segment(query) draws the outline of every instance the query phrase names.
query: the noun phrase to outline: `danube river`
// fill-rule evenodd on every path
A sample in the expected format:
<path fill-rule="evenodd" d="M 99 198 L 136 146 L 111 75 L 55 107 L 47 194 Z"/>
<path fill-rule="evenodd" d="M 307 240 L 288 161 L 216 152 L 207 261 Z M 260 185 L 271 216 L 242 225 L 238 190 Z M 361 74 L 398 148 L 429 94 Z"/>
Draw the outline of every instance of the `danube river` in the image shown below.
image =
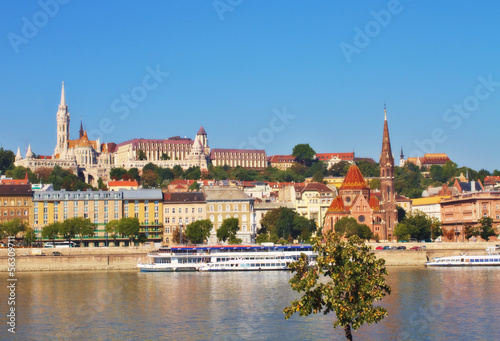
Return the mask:
<path fill-rule="evenodd" d="M 133 271 L 89 272 L 53 272 L 17 273 L 15 298 L 16 316 L 16 334 L 9 333 L 7 322 L 9 289 L 6 273 L 0 273 L 1 340 L 314 340 L 321 339 L 344 340 L 343 330 L 332 326 L 334 315 L 325 316 L 321 314 L 304 317 L 295 316 L 289 320 L 284 320 L 282 310 L 297 294 L 291 291 L 288 281 L 291 276 L 289 272 L 223 273 L 142 273 Z M 393 292 L 380 303 L 388 309 L 389 315 L 382 322 L 370 326 L 366 325 L 353 333 L 354 340 L 496 340 L 500 307 L 500 268 L 467 269 L 439 268 L 428 269 L 423 268 L 389 268 L 389 281 Z"/>

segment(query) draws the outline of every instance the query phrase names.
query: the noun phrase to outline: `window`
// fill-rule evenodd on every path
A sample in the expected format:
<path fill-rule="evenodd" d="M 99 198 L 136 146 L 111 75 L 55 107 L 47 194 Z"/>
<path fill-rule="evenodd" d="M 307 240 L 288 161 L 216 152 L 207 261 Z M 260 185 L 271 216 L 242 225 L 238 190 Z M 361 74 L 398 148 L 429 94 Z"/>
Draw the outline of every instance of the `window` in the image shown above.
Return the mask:
<path fill-rule="evenodd" d="M 84 201 L 84 206 L 88 206 L 88 201 Z"/>
<path fill-rule="evenodd" d="M 170 233 L 170 227 L 166 227 L 165 230 L 166 233 Z"/>
<path fill-rule="evenodd" d="M 211 212 L 215 211 L 214 210 L 214 205 L 210 205 L 209 210 Z"/>
<path fill-rule="evenodd" d="M 157 206 L 155 206 L 154 209 L 155 212 L 158 212 L 159 211 L 159 207 Z"/>
<path fill-rule="evenodd" d="M 127 212 L 128 214 L 129 209 L 128 211 L 128 206 L 125 206 L 124 208 L 124 212 Z"/>
<path fill-rule="evenodd" d="M 119 212 L 119 207 L 117 206 L 114 207 L 114 212 Z"/>
<path fill-rule="evenodd" d="M 108 219 L 109 218 L 108 213 L 104 213 L 104 219 Z"/>
<path fill-rule="evenodd" d="M 147 219 L 149 218 L 149 214 L 147 211 L 144 215 L 146 220 Z"/>
<path fill-rule="evenodd" d="M 176 224 L 175 223 L 175 217 L 172 218 L 172 223 Z"/>
<path fill-rule="evenodd" d="M 238 211 L 238 205 L 236 204 L 234 204 L 233 209 L 234 211 Z"/>
<path fill-rule="evenodd" d="M 175 214 L 175 208 L 172 208 L 172 213 Z"/>
<path fill-rule="evenodd" d="M 135 205 L 134 208 L 134 212 L 139 212 L 139 209 L 138 205 Z"/>
<path fill-rule="evenodd" d="M 487 208 L 487 204 L 484 204 L 483 207 L 484 210 L 488 209 Z"/>
<path fill-rule="evenodd" d="M 203 212 L 203 208 L 199 207 L 201 208 L 198 208 L 198 213 L 202 213 Z"/>
<path fill-rule="evenodd" d="M 242 206 L 242 211 L 246 211 L 246 206 L 244 203 Z"/>
<path fill-rule="evenodd" d="M 187 214 L 189 210 L 190 209 L 186 207 L 185 210 L 186 215 Z"/>
<path fill-rule="evenodd" d="M 192 211 L 191 213 L 195 213 L 195 208 L 193 206 Z"/>
<path fill-rule="evenodd" d="M 94 201 L 94 207 L 97 208 L 99 203 L 98 201 Z"/>
<path fill-rule="evenodd" d="M 144 207 L 144 211 L 147 212 L 149 211 L 149 206 L 145 205 Z"/>
<path fill-rule="evenodd" d="M 118 219 L 119 215 L 118 213 L 114 213 L 114 219 Z"/>
<path fill-rule="evenodd" d="M 230 205 L 226 205 L 226 211 L 230 211 Z"/>
<path fill-rule="evenodd" d="M 108 212 L 108 207 L 104 207 L 104 212 Z"/>
<path fill-rule="evenodd" d="M 169 208 L 165 208 L 164 212 L 165 210 L 165 214 L 169 214 L 170 209 Z"/>
<path fill-rule="evenodd" d="M 34 213 L 37 214 L 38 212 L 38 207 L 35 207 L 34 209 Z"/>
<path fill-rule="evenodd" d="M 165 218 L 165 223 L 170 223 L 170 218 L 168 217 Z"/>
<path fill-rule="evenodd" d="M 150 204 L 149 203 L 149 200 L 145 200 L 144 203 L 146 205 Z"/>
<path fill-rule="evenodd" d="M 138 213 L 134 213 L 134 217 L 137 218 L 138 218 Z"/>
<path fill-rule="evenodd" d="M 43 207 L 48 207 L 48 202 L 43 202 Z"/>
<path fill-rule="evenodd" d="M 108 206 L 108 200 L 105 200 L 104 203 L 105 206 Z"/>
<path fill-rule="evenodd" d="M 221 211 L 222 211 L 222 205 L 218 205 L 218 209 L 216 210 Z"/>
<path fill-rule="evenodd" d="M 63 204 L 64 207 L 67 207 L 68 205 L 68 201 L 64 201 Z"/>
<path fill-rule="evenodd" d="M 186 226 L 189 222 L 189 218 L 187 217 L 186 216 L 185 220 Z"/>
<path fill-rule="evenodd" d="M 87 213 L 88 211 L 88 207 L 84 207 L 84 212 Z"/>

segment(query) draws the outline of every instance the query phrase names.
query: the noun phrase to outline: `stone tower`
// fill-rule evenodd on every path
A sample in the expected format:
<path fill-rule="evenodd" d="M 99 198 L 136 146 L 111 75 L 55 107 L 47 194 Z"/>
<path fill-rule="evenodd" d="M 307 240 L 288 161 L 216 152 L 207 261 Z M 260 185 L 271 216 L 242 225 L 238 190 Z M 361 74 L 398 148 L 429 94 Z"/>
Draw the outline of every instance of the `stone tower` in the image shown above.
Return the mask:
<path fill-rule="evenodd" d="M 381 192 L 380 203 L 380 207 L 382 218 L 381 239 L 389 240 L 393 238 L 394 227 L 397 222 L 397 209 L 395 197 L 394 163 L 394 159 L 391 148 L 388 126 L 387 119 L 386 109 L 384 105 L 384 123 L 382 147 L 379 164 L 380 168 L 380 188 Z"/>
<path fill-rule="evenodd" d="M 67 151 L 69 137 L 70 119 L 70 115 L 68 111 L 68 107 L 66 104 L 65 95 L 64 82 L 62 82 L 61 102 L 60 103 L 57 114 L 57 141 L 54 153 L 54 156 L 56 159 L 58 154 L 60 156 L 57 158 L 63 158 Z"/>

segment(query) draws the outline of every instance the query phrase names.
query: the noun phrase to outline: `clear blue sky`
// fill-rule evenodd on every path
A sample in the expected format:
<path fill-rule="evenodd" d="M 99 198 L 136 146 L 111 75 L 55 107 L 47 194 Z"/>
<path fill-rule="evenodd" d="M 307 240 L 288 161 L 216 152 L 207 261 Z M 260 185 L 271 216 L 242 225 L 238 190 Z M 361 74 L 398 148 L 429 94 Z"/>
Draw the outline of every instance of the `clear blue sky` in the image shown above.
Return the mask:
<path fill-rule="evenodd" d="M 318 1 L 239 1 L 235 0 L 205 1 L 70 1 L 55 8 L 55 0 L 41 0 L 50 5 L 44 10 L 38 1 L 4 1 L 0 6 L 1 65 L 0 102 L 0 140 L 4 148 L 24 151 L 27 139 L 36 154 L 52 155 L 56 141 L 56 113 L 60 98 L 61 82 L 65 81 L 67 102 L 71 115 L 71 139 L 77 136 L 81 117 L 92 138 L 99 134 L 102 142 L 121 142 L 134 138 L 165 138 L 178 135 L 193 138 L 202 124 L 207 132 L 210 148 L 230 148 L 263 146 L 268 155 L 290 153 L 294 145 L 307 142 L 318 152 L 355 152 L 358 157 L 371 157 L 378 161 L 381 146 L 384 100 L 387 104 L 390 134 L 394 154 L 399 160 L 400 146 L 404 148 L 405 156 L 431 151 L 447 153 L 458 165 L 477 169 L 500 169 L 498 134 L 500 107 L 500 4 L 496 1 L 366 1 L 362 2 Z M 149 76 L 158 67 L 161 73 L 154 78 Z M 131 97 L 127 105 L 123 95 Z"/>

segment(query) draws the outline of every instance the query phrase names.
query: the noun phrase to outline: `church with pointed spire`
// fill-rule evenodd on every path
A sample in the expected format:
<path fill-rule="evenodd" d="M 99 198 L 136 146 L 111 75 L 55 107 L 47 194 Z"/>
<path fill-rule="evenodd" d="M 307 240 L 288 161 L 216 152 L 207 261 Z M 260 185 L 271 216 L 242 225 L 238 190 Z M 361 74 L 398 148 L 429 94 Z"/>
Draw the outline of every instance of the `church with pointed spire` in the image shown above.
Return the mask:
<path fill-rule="evenodd" d="M 356 219 L 358 223 L 367 225 L 376 237 L 377 235 L 380 240 L 392 240 L 394 228 L 397 223 L 397 208 L 395 200 L 394 163 L 394 158 L 392 154 L 387 121 L 387 113 L 384 107 L 384 124 L 382 142 L 382 148 L 380 158 L 380 192 L 371 191 L 362 174 L 357 165 L 351 165 L 348 171 L 339 190 L 339 195 L 331 203 L 325 215 L 324 227 L 323 233 L 334 230 L 335 224 L 339 219 L 346 217 L 352 217 Z"/>
<path fill-rule="evenodd" d="M 382 148 L 379 162 L 380 172 L 380 207 L 382 219 L 382 229 L 380 238 L 386 240 L 392 239 L 394 228 L 397 223 L 397 208 L 395 196 L 394 158 L 392 153 L 387 120 L 387 111 L 384 106 L 384 122 L 382 144 Z"/>

